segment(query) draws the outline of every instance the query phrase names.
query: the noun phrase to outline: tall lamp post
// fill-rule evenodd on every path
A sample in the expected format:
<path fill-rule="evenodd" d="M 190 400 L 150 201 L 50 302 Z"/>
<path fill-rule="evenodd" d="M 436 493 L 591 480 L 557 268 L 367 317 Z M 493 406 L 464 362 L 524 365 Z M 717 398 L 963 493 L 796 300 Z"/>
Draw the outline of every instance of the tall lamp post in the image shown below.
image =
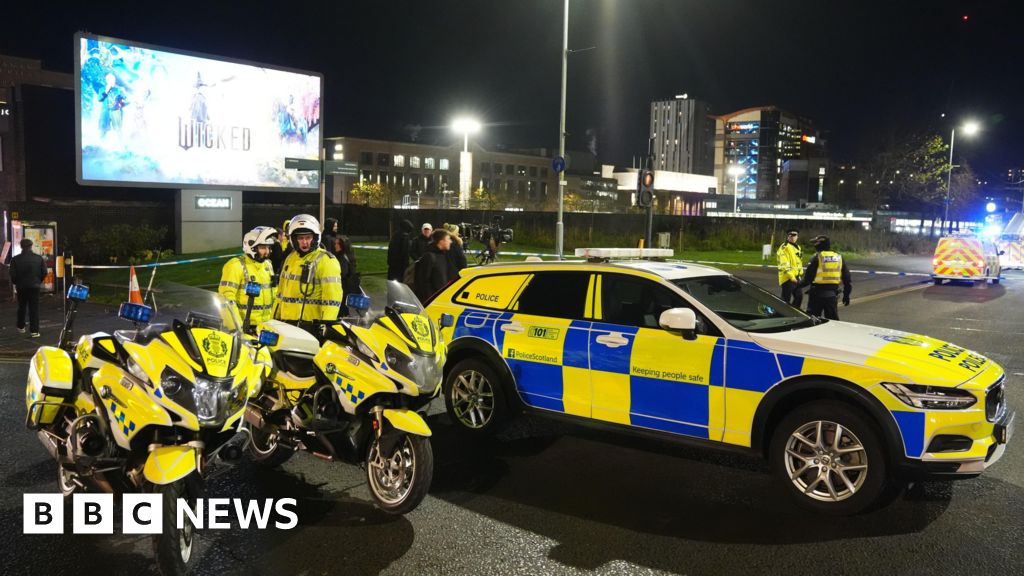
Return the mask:
<path fill-rule="evenodd" d="M 953 167 L 953 157 L 956 128 L 951 129 L 950 150 L 949 161 L 947 169 L 947 184 L 945 198 L 945 210 L 943 223 L 948 229 L 949 225 L 948 219 L 949 217 L 950 193 L 951 189 L 951 174 Z M 980 125 L 976 122 L 971 121 L 964 124 L 961 131 L 968 136 L 974 136 L 980 129 Z"/>
<path fill-rule="evenodd" d="M 728 174 L 734 177 L 734 203 L 733 212 L 735 215 L 738 211 L 738 178 L 744 173 L 744 169 L 738 165 L 731 165 L 728 169 Z"/>
<path fill-rule="evenodd" d="M 472 184 L 472 155 L 468 149 L 468 135 L 478 133 L 481 127 L 479 122 L 474 119 L 462 117 L 455 120 L 452 125 L 453 131 L 463 134 L 464 138 L 464 149 L 460 156 L 460 170 L 459 183 L 460 207 L 468 207 Z"/>

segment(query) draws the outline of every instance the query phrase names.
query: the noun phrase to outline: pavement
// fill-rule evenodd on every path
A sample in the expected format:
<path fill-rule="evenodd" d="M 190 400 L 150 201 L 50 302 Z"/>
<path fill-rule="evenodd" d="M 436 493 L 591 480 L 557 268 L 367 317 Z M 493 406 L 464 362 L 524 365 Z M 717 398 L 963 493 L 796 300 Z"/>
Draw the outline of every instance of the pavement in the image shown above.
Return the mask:
<path fill-rule="evenodd" d="M 1002 460 L 977 479 L 914 485 L 886 508 L 851 518 L 824 518 L 795 509 L 779 491 L 760 459 L 693 449 L 566 425 L 535 417 L 520 418 L 495 439 L 471 440 L 457 433 L 435 405 L 430 418 L 436 472 L 429 494 L 419 508 L 404 517 L 390 517 L 373 508 L 362 469 L 299 454 L 275 471 L 244 463 L 210 482 L 210 497 L 298 499 L 298 524 L 294 530 L 208 530 L 201 532 L 194 560 L 196 574 L 446 574 L 648 574 L 729 575 L 1024 574 L 1024 439 L 1014 438 Z M 55 467 L 33 434 L 24 429 L 24 360 L 0 360 L 0 486 L 0 550 L 4 574 L 155 574 L 149 537 L 128 535 L 21 535 L 22 494 L 56 491 Z M 1019 410 L 1024 406 L 1024 359 L 1020 345 L 1024 330 L 1024 272 L 1011 272 L 1001 285 L 908 284 L 908 279 L 855 277 L 854 305 L 839 309 L 842 319 L 929 334 L 987 354 L 1008 371 L 1007 400 Z M 739 274 L 768 287 L 774 278 L 756 270 Z"/>

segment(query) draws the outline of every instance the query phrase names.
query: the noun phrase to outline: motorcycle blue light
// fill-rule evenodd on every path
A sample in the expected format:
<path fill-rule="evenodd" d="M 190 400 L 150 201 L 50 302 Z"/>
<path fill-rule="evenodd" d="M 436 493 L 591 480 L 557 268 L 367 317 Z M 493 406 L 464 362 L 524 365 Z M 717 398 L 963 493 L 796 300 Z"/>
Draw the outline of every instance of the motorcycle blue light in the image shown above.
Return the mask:
<path fill-rule="evenodd" d="M 120 305 L 118 315 L 120 318 L 136 322 L 148 323 L 152 315 L 152 308 L 143 304 L 125 302 Z"/>
<path fill-rule="evenodd" d="M 353 308 L 359 310 L 369 310 L 371 303 L 371 298 L 361 294 L 351 294 L 346 297 L 346 304 L 349 308 Z"/>
<path fill-rule="evenodd" d="M 274 346 L 278 343 L 279 339 L 279 335 L 274 332 L 266 330 L 261 330 L 258 337 L 259 344 L 269 346 Z"/>
<path fill-rule="evenodd" d="M 86 301 L 89 296 L 89 287 L 81 284 L 75 284 L 69 287 L 67 297 L 70 300 L 82 302 Z"/>
<path fill-rule="evenodd" d="M 245 285 L 245 294 L 248 296 L 256 297 L 260 295 L 262 288 L 260 283 L 256 282 L 247 282 Z"/>

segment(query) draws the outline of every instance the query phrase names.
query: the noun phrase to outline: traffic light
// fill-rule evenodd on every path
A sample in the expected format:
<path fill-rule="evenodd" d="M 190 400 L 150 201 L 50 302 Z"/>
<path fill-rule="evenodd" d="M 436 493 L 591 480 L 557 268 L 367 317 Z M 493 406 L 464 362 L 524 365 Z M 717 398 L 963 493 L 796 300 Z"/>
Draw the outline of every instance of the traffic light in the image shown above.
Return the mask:
<path fill-rule="evenodd" d="M 636 206 L 645 208 L 652 206 L 653 196 L 654 172 L 648 169 L 644 169 L 639 171 L 638 180 L 638 184 L 636 202 Z"/>

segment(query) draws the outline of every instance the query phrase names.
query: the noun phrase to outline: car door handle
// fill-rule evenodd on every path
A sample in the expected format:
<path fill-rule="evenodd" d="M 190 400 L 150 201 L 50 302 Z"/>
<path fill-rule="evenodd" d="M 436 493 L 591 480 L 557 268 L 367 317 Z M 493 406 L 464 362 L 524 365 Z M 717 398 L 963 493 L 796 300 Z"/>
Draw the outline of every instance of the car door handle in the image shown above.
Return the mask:
<path fill-rule="evenodd" d="M 521 333 L 525 331 L 523 325 L 517 322 L 510 322 L 505 324 L 501 325 L 500 329 L 504 332 L 509 333 Z"/>
<path fill-rule="evenodd" d="M 629 344 L 629 340 L 619 333 L 612 333 L 610 334 L 604 334 L 596 337 L 596 342 L 597 342 L 610 348 L 616 348 L 627 345 Z"/>

